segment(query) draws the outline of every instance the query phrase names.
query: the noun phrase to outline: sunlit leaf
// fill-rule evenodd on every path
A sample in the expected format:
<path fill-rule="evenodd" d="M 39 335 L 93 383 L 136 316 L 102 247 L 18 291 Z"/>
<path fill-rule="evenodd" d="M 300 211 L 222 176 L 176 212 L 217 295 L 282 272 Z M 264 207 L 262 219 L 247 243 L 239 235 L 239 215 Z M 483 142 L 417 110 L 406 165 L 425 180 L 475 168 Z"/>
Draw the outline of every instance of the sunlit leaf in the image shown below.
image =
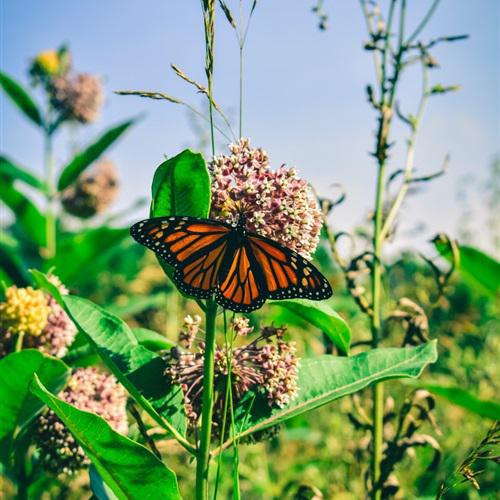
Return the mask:
<path fill-rule="evenodd" d="M 156 217 L 174 215 L 180 215 L 204 218 L 208 216 L 211 198 L 210 183 L 210 176 L 205 162 L 201 154 L 186 150 L 176 156 L 165 161 L 156 170 L 152 185 L 152 200 L 150 213 L 151 217 Z M 163 260 L 158 258 L 160 264 L 167 275 L 171 278 L 173 274 L 172 268 Z"/>
<path fill-rule="evenodd" d="M 464 245 L 458 245 L 459 256 L 458 269 L 467 280 L 477 285 L 483 290 L 493 295 L 497 295 L 500 290 L 500 263 L 492 257 L 481 251 L 473 247 Z M 437 237 L 433 242 L 440 254 L 450 262 L 452 262 L 452 254 L 448 245 L 447 245 Z"/>
<path fill-rule="evenodd" d="M 11 179 L 2 176 L 0 179 L 0 200 L 11 209 L 15 216 L 16 220 L 22 227 L 26 234 L 27 238 L 33 242 L 33 244 L 40 248 L 45 246 L 45 219 L 36 206 L 25 194 L 15 188 Z"/>
<path fill-rule="evenodd" d="M 97 140 L 75 156 L 69 164 L 64 167 L 60 176 L 57 186 L 58 190 L 62 191 L 75 181 L 81 173 L 104 153 L 116 140 L 122 136 L 124 132 L 134 124 L 136 120 L 132 119 L 109 129 L 97 139 Z"/>
<path fill-rule="evenodd" d="M 238 406 L 236 410 L 239 434 L 242 437 L 281 423 L 288 419 L 319 407 L 342 397 L 358 391 L 376 382 L 396 378 L 415 378 L 419 376 L 427 364 L 435 362 L 437 358 L 436 341 L 416 347 L 375 349 L 350 357 L 339 357 L 328 355 L 300 360 L 298 385 L 299 389 L 298 397 L 283 408 L 276 407 L 270 408 L 265 395 L 261 393 L 248 393 Z"/>
<path fill-rule="evenodd" d="M 128 500 L 138 498 L 181 499 L 175 474 L 151 453 L 148 449 L 115 431 L 110 426 L 104 419 L 92 413 L 80 410 L 56 397 L 47 390 L 35 374 L 30 387 L 33 393 L 52 409 L 66 426 L 92 462 L 101 477 L 118 498 Z"/>
<path fill-rule="evenodd" d="M 342 317 L 326 303 L 321 301 L 315 301 L 304 299 L 289 299 L 291 300 L 268 301 L 268 304 L 282 307 L 295 315 L 299 318 L 318 328 L 327 335 L 334 345 L 335 345 L 344 353 L 348 353 L 349 349 L 351 334 L 349 327 Z"/>
<path fill-rule="evenodd" d="M 442 397 L 454 404 L 462 407 L 482 417 L 489 418 L 495 420 L 500 420 L 500 403 L 493 401 L 481 400 L 470 392 L 459 387 L 443 386 L 435 384 L 419 383 L 418 386 L 427 390 L 438 396 Z"/>
<path fill-rule="evenodd" d="M 69 376 L 69 369 L 61 360 L 44 354 L 34 349 L 27 349 L 12 353 L 0 360 L 0 439 L 2 443 L 0 455 L 5 459 L 10 445 L 10 441 L 15 430 L 28 422 L 44 405 L 29 392 L 29 384 L 35 372 L 53 392 L 57 392 L 63 388 Z"/>
<path fill-rule="evenodd" d="M 37 125 L 41 127 L 43 126 L 43 120 L 40 112 L 35 102 L 29 94 L 20 84 L 4 73 L 0 71 L 0 84 L 8 96 L 18 109 L 22 111 L 27 118 Z"/>
<path fill-rule="evenodd" d="M 63 300 L 67 311 L 71 318 L 84 334 L 89 342 L 95 349 L 105 364 L 124 386 L 135 400 L 162 426 L 164 419 L 171 423 L 180 434 L 184 435 L 186 431 L 186 422 L 184 412 L 182 392 L 179 386 L 169 386 L 164 376 L 166 365 L 162 358 L 140 344 L 126 323 L 89 301 L 75 296 L 64 296 Z"/>

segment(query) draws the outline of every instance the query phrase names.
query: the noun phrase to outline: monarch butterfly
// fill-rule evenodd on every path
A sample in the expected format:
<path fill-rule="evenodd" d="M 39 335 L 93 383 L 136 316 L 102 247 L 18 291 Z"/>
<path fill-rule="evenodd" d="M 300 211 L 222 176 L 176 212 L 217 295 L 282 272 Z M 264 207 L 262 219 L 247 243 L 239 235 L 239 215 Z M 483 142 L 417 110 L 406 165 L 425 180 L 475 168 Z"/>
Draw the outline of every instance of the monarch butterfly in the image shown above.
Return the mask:
<path fill-rule="evenodd" d="M 188 295 L 200 298 L 208 298 L 214 295 L 217 303 L 227 309 L 237 312 L 249 312 L 261 307 L 267 299 L 307 298 L 314 300 L 326 299 L 332 295 L 332 290 L 326 278 L 309 262 L 297 253 L 270 239 L 245 230 L 245 215 L 241 215 L 236 225 L 205 219 L 179 216 L 152 218 L 141 221 L 131 226 L 131 234 L 134 239 L 152 250 L 174 268 L 173 279 L 178 288 Z"/>

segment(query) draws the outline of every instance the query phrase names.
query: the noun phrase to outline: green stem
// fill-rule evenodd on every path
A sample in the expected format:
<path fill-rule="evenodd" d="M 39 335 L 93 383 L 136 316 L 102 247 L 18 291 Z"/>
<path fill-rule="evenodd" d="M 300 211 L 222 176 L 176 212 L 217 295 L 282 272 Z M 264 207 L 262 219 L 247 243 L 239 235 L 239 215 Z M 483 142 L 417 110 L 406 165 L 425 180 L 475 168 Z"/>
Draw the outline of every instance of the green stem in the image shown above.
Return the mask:
<path fill-rule="evenodd" d="M 212 427 L 214 392 L 214 365 L 215 343 L 215 326 L 217 311 L 217 305 L 213 299 L 207 300 L 206 317 L 204 367 L 201 432 L 197 454 L 196 481 L 196 500 L 208 500 L 208 479 L 210 455 L 210 446 Z"/>
<path fill-rule="evenodd" d="M 375 205 L 374 232 L 373 238 L 374 258 L 372 270 L 372 306 L 373 312 L 371 319 L 372 347 L 376 348 L 379 343 L 381 324 L 381 275 L 382 271 L 381 262 L 381 258 L 382 240 L 380 236 L 382 224 L 383 191 L 385 172 L 385 161 L 379 163 Z M 373 427 L 372 490 L 374 499 L 379 500 L 382 492 L 380 482 L 381 471 L 380 467 L 382 459 L 383 435 L 383 405 L 384 407 L 383 383 L 378 383 L 373 388 L 373 411 L 372 415 Z"/>
<path fill-rule="evenodd" d="M 46 193 L 46 212 L 45 216 L 46 236 L 45 259 L 49 260 L 54 258 L 56 254 L 56 221 L 54 207 L 55 194 L 54 175 L 54 170 L 52 135 L 50 132 L 45 132 L 45 142 L 44 161 L 45 171 Z"/>
<path fill-rule="evenodd" d="M 25 337 L 25 332 L 20 332 L 18 335 L 15 346 L 15 352 L 18 352 L 22 350 L 24 335 Z"/>

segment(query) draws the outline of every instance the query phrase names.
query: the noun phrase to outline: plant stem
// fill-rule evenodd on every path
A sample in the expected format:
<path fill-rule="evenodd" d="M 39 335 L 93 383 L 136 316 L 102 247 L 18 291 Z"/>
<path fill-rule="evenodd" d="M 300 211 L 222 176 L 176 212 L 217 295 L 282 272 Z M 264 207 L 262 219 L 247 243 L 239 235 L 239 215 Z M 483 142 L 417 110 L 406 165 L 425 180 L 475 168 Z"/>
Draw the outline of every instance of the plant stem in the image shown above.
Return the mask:
<path fill-rule="evenodd" d="M 25 337 L 25 332 L 22 332 L 18 334 L 18 335 L 15 346 L 15 352 L 18 352 L 22 350 L 24 335 Z"/>
<path fill-rule="evenodd" d="M 54 258 L 56 254 L 56 222 L 54 210 L 55 189 L 54 180 L 54 172 L 52 134 L 46 130 L 45 135 L 45 143 L 44 160 L 45 172 L 46 194 L 46 212 L 45 216 L 46 236 L 45 259 L 49 260 Z"/>
<path fill-rule="evenodd" d="M 382 223 L 383 195 L 383 191 L 385 171 L 385 161 L 380 161 L 378 171 L 376 197 L 375 206 L 374 229 L 373 240 L 374 258 L 372 270 L 372 306 L 373 312 L 371 319 L 372 347 L 376 348 L 379 342 L 381 323 L 381 256 L 382 240 L 380 236 Z M 381 474 L 380 466 L 382 459 L 383 435 L 383 420 L 384 392 L 383 383 L 378 383 L 373 388 L 373 411 L 372 415 L 373 427 L 372 485 L 373 499 L 380 500 L 382 491 L 379 482 Z"/>
<path fill-rule="evenodd" d="M 213 299 L 207 300 L 206 317 L 204 367 L 201 432 L 197 454 L 196 481 L 196 500 L 208 500 L 208 479 L 210 455 L 210 445 L 212 426 L 214 391 L 214 365 L 215 343 L 215 326 L 217 311 L 217 305 Z"/>

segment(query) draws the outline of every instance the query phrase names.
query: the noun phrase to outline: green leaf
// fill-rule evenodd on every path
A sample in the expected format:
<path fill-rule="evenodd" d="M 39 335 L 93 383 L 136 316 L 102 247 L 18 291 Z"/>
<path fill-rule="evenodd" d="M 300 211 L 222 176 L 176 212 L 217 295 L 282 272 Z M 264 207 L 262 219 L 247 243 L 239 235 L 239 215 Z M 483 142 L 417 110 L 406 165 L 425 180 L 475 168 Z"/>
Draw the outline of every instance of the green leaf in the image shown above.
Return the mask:
<path fill-rule="evenodd" d="M 265 395 L 261 393 L 248 393 L 235 410 L 238 420 L 237 426 L 240 438 L 281 423 L 288 419 L 306 412 L 358 391 L 376 382 L 396 378 L 415 378 L 419 376 L 427 364 L 435 362 L 437 358 L 436 340 L 416 347 L 375 349 L 350 357 L 339 357 L 328 355 L 300 360 L 298 382 L 299 390 L 297 398 L 283 408 L 276 407 L 270 408 Z"/>
<path fill-rule="evenodd" d="M 0 71 L 0 84 L 10 99 L 32 122 L 41 127 L 43 126 L 43 120 L 40 112 L 35 102 L 25 89 L 18 83 L 10 77 L 4 73 Z"/>
<path fill-rule="evenodd" d="M 79 233 L 67 234 L 57 240 L 57 253 L 56 258 L 47 263 L 47 268 L 55 267 L 55 272 L 63 282 L 70 283 L 75 287 L 94 281 L 98 273 L 106 267 L 109 258 L 119 244 L 130 235 L 128 228 L 113 228 L 102 226 L 97 228 L 86 230 Z"/>
<path fill-rule="evenodd" d="M 152 330 L 144 328 L 132 328 L 133 333 L 140 345 L 142 345 L 152 351 L 168 350 L 176 346 L 176 343 L 170 340 L 164 336 Z"/>
<path fill-rule="evenodd" d="M 102 478 L 119 499 L 152 498 L 177 500 L 181 498 L 179 491 L 175 474 L 151 453 L 148 449 L 115 431 L 110 426 L 105 420 L 94 414 L 80 410 L 56 397 L 47 390 L 35 374 L 30 387 L 33 393 L 52 409 L 70 431 L 94 465 Z"/>
<path fill-rule="evenodd" d="M 156 170 L 152 185 L 152 200 L 150 212 L 151 217 L 178 215 L 206 218 L 209 214 L 211 198 L 210 177 L 206 164 L 201 154 L 192 152 L 188 148 L 176 156 L 165 161 Z M 173 268 L 164 261 L 158 257 L 158 261 L 169 278 L 173 277 Z M 186 295 L 179 290 L 184 297 Z"/>
<path fill-rule="evenodd" d="M 109 129 L 94 142 L 74 157 L 70 163 L 62 170 L 57 186 L 59 191 L 63 190 L 73 183 L 83 171 L 103 154 L 129 127 L 135 123 L 136 119 L 131 119 Z"/>
<path fill-rule="evenodd" d="M 459 245 L 459 260 L 457 268 L 468 281 L 479 286 L 480 289 L 494 296 L 498 294 L 500 290 L 500 263 L 492 257 L 473 247 L 463 245 Z M 435 247 L 443 257 L 451 263 L 453 260 L 451 250 L 445 243 L 438 238 L 434 240 Z"/>
<path fill-rule="evenodd" d="M 169 386 L 164 376 L 166 365 L 162 358 L 138 343 L 136 338 L 126 323 L 89 301 L 75 296 L 64 296 L 63 300 L 68 314 L 97 352 L 105 364 L 118 379 L 136 401 L 161 425 L 165 427 L 165 420 L 170 423 L 179 434 L 184 436 L 186 431 L 186 421 L 184 412 L 182 391 L 179 386 Z"/>
<path fill-rule="evenodd" d="M 0 156 L 0 177 L 10 178 L 12 181 L 19 180 L 41 191 L 45 191 L 45 183 L 34 174 L 23 168 L 13 163 L 11 160 L 4 156 Z"/>
<path fill-rule="evenodd" d="M 157 169 L 154 176 L 152 187 L 152 195 L 151 216 L 155 217 L 171 215 L 180 215 L 204 218 L 208 216 L 211 196 L 210 185 L 210 176 L 202 155 L 189 150 L 185 150 L 178 155 L 163 162 Z"/>
<path fill-rule="evenodd" d="M 282 307 L 303 320 L 318 328 L 328 336 L 333 343 L 339 348 L 341 352 L 348 354 L 349 350 L 351 335 L 350 328 L 341 316 L 325 302 L 302 299 L 292 299 L 288 300 L 279 300 L 267 301 L 268 304 Z"/>
<path fill-rule="evenodd" d="M 45 219 L 36 206 L 25 194 L 17 190 L 14 186 L 12 180 L 1 176 L 0 181 L 0 198 L 13 212 L 17 220 L 24 230 L 27 236 L 36 246 L 40 248 L 45 246 Z"/>
<path fill-rule="evenodd" d="M 19 352 L 12 353 L 0 360 L 0 441 L 2 441 L 2 450 L 0 454 L 5 458 L 8 454 L 11 439 L 17 427 L 25 425 L 43 406 L 37 398 L 33 397 L 29 391 L 29 384 L 35 372 L 53 392 L 57 392 L 63 388 L 69 376 L 69 369 L 61 360 L 44 354 L 34 349 L 27 349 Z"/>
<path fill-rule="evenodd" d="M 489 418 L 495 420 L 500 420 L 500 404 L 494 401 L 481 400 L 466 390 L 458 387 L 444 386 L 435 384 L 419 383 L 418 386 L 427 390 L 438 396 L 443 397 L 455 405 L 460 406 L 482 417 Z"/>

